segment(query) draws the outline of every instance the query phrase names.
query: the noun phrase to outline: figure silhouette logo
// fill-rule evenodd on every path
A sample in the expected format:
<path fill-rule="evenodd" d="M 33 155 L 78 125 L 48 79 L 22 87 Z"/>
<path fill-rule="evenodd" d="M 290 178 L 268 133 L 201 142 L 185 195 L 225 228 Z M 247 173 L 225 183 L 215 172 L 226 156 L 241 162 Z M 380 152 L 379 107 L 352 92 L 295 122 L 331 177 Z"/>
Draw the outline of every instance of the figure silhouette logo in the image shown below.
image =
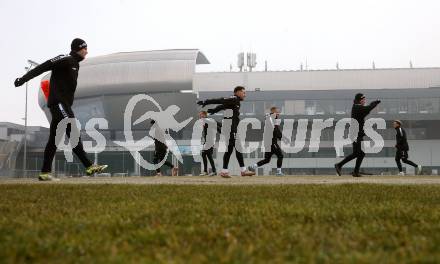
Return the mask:
<path fill-rule="evenodd" d="M 162 166 L 167 159 L 169 152 L 170 152 L 176 157 L 179 162 L 184 163 L 178 146 L 175 140 L 169 135 L 169 129 L 177 132 L 184 128 L 193 118 L 191 117 L 181 122 L 176 121 L 175 115 L 180 111 L 180 107 L 176 105 L 171 105 L 164 110 L 154 98 L 145 94 L 139 94 L 132 97 L 127 104 L 124 114 L 124 131 L 125 141 L 115 141 L 115 143 L 127 149 L 139 165 L 145 169 L 150 170 L 154 170 Z M 158 111 L 149 111 L 144 114 L 135 121 L 134 120 L 133 125 L 139 124 L 149 119 L 156 121 L 151 128 L 148 135 L 141 139 L 136 141 L 134 140 L 132 130 L 132 117 L 135 106 L 143 100 L 150 102 L 156 107 Z M 153 144 L 155 139 L 168 146 L 166 155 L 159 163 L 155 164 L 150 163 L 144 159 L 140 154 L 140 151 L 145 149 Z"/>

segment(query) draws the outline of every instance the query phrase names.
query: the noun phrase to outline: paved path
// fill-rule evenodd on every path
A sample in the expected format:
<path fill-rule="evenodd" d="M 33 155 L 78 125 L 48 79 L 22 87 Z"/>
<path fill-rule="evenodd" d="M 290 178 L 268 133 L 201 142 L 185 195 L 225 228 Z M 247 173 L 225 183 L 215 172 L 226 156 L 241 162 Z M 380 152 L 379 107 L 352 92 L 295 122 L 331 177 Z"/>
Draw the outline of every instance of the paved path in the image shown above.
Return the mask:
<path fill-rule="evenodd" d="M 198 185 L 268 185 L 291 184 L 354 184 L 356 183 L 414 185 L 421 184 L 440 184 L 440 176 L 367 176 L 359 178 L 355 178 L 350 176 L 324 176 L 286 176 L 282 177 L 268 176 L 240 177 L 234 177 L 229 179 L 225 179 L 218 176 L 212 177 L 188 176 L 170 177 L 166 176 L 160 177 L 102 177 L 62 178 L 57 182 L 40 182 L 35 179 L 11 178 L 0 177 L 0 184 L 147 184 L 151 185 L 158 184 Z"/>

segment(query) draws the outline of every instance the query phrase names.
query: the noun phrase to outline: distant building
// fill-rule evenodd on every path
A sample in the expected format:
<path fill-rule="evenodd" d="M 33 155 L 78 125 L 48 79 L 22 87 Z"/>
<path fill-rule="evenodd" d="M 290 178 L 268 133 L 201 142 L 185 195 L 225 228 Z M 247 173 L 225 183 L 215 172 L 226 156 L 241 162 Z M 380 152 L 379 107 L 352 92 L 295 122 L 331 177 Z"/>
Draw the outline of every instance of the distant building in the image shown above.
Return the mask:
<path fill-rule="evenodd" d="M 404 68 L 398 69 L 321 70 L 265 72 L 197 73 L 194 78 L 194 89 L 202 99 L 229 95 L 232 86 L 243 85 L 247 88 L 248 96 L 241 107 L 244 116 L 262 118 L 271 106 L 277 106 L 281 109 L 283 118 L 297 119 L 310 119 L 309 128 L 310 132 L 312 119 L 317 118 L 335 118 L 335 122 L 350 115 L 354 95 L 359 92 L 364 93 L 369 100 L 381 99 L 382 103 L 368 117 L 377 117 L 385 119 L 387 123 L 387 130 L 378 130 L 385 140 L 385 146 L 379 154 L 368 154 L 363 166 L 366 171 L 376 173 L 389 173 L 396 172 L 394 157 L 395 153 L 395 133 L 391 122 L 396 119 L 402 120 L 408 135 L 411 158 L 424 165 L 429 173 L 436 173 L 440 166 L 440 107 L 440 68 Z M 319 153 L 309 153 L 307 146 L 299 153 L 285 155 L 286 159 L 283 165 L 287 174 L 334 174 L 333 164 L 338 161 L 333 144 L 333 129 L 325 129 L 322 135 Z M 247 165 L 264 156 L 262 152 L 247 154 Z M 354 167 L 354 163 L 348 163 L 348 167 Z M 295 129 L 292 135 L 297 135 Z M 274 160 L 271 167 L 275 167 Z M 265 170 L 264 174 L 271 173 Z M 311 139 L 309 133 L 307 139 Z"/>

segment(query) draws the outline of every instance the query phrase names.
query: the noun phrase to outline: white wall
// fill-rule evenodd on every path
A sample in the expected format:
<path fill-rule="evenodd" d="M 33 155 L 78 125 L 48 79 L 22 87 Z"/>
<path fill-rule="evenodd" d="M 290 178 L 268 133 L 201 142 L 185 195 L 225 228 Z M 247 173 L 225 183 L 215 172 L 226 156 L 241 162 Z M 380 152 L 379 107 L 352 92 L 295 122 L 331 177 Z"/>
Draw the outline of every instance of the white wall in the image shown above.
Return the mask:
<path fill-rule="evenodd" d="M 415 69 L 387 69 L 365 70 L 339 70 L 317 71 L 296 71 L 274 72 L 228 72 L 198 73 L 194 74 L 194 91 L 229 91 L 234 87 L 238 85 L 243 85 L 249 90 L 253 90 L 256 88 L 263 90 L 311 90 L 376 89 L 402 89 L 419 88 L 440 87 L 440 68 L 419 68 Z"/>
<path fill-rule="evenodd" d="M 0 139 L 3 140 L 8 140 L 7 129 L 6 127 L 0 127 Z"/>

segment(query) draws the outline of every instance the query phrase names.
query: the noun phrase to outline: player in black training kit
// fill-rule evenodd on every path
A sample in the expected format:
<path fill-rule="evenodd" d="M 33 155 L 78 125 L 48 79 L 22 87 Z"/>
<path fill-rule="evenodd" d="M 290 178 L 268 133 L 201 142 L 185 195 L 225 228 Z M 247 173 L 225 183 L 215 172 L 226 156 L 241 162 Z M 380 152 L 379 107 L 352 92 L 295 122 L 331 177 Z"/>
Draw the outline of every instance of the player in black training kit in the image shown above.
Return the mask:
<path fill-rule="evenodd" d="M 153 163 L 156 164 L 160 163 L 165 158 L 168 151 L 168 146 L 164 143 L 166 143 L 165 135 L 165 131 L 160 127 L 157 124 L 155 120 L 150 121 L 152 125 L 151 129 L 154 130 L 154 139 L 155 149 L 154 154 Z M 178 170 L 178 168 L 174 166 L 170 161 L 165 160 L 163 164 L 171 168 L 172 175 L 170 176 L 177 176 Z M 161 170 L 161 166 L 156 169 L 156 176 L 162 176 Z"/>
<path fill-rule="evenodd" d="M 228 98 L 209 99 L 204 101 L 200 101 L 197 103 L 203 107 L 207 105 L 214 104 L 219 104 L 216 108 L 207 110 L 209 114 L 213 114 L 220 111 L 229 109 L 232 110 L 232 117 L 225 116 L 224 119 L 231 119 L 232 123 L 229 137 L 227 150 L 223 157 L 223 168 L 219 176 L 226 178 L 230 178 L 228 168 L 230 157 L 234 149 L 241 169 L 241 176 L 251 176 L 255 175 L 255 172 L 250 171 L 245 167 L 242 153 L 236 149 L 235 143 L 237 135 L 236 135 L 239 122 L 240 122 L 240 102 L 246 97 L 246 93 L 245 88 L 241 86 L 237 86 L 234 90 L 234 95 Z"/>
<path fill-rule="evenodd" d="M 277 169 L 276 176 L 284 176 L 282 170 L 283 154 L 281 148 L 278 143 L 279 140 L 283 139 L 282 133 L 279 122 L 279 111 L 277 107 L 271 107 L 270 112 L 272 112 L 266 116 L 266 122 L 269 122 L 270 126 L 273 130 L 273 134 L 271 143 L 270 150 L 265 152 L 264 159 L 249 167 L 249 170 L 254 171 L 259 167 L 264 165 L 270 162 L 271 158 L 274 154 L 277 156 Z"/>
<path fill-rule="evenodd" d="M 215 162 L 213 158 L 214 146 L 206 146 L 207 142 L 209 144 L 207 141 L 208 129 L 208 124 L 206 121 L 207 115 L 208 115 L 207 111 L 200 111 L 199 114 L 199 118 L 203 120 L 204 121 L 203 125 L 202 136 L 202 144 L 203 148 L 201 154 L 203 162 L 203 172 L 199 175 L 202 176 L 207 176 L 205 175 L 213 176 L 217 175 L 215 164 Z M 214 121 L 216 126 L 216 130 L 220 133 L 221 133 L 221 125 Z M 208 174 L 208 160 L 209 160 L 212 170 L 212 172 Z"/>
<path fill-rule="evenodd" d="M 341 176 L 341 171 L 343 166 L 347 163 L 356 158 L 356 163 L 354 171 L 352 176 L 357 177 L 361 177 L 360 172 L 360 167 L 365 156 L 365 154 L 362 149 L 362 142 L 365 135 L 364 128 L 365 119 L 368 114 L 381 102 L 378 100 L 374 101 L 368 105 L 366 105 L 366 98 L 362 93 L 358 93 L 355 97 L 353 106 L 352 107 L 351 118 L 356 120 L 359 125 L 359 129 L 358 134 L 356 140 L 352 144 L 354 152 L 335 165 L 337 175 Z"/>
<path fill-rule="evenodd" d="M 395 120 L 393 123 L 393 127 L 395 128 L 396 132 L 396 151 L 395 160 L 399 170 L 399 175 L 406 175 L 403 171 L 402 165 L 400 161 L 401 160 L 405 163 L 412 166 L 417 169 L 417 173 L 421 174 L 422 170 L 422 166 L 416 164 L 410 160 L 408 160 L 409 155 L 408 157 L 409 146 L 407 141 L 406 132 L 402 127 L 402 122 L 399 120 Z"/>
<path fill-rule="evenodd" d="M 79 39 L 74 39 L 71 44 L 71 52 L 67 55 L 61 55 L 47 61 L 37 66 L 22 77 L 15 80 L 14 85 L 18 87 L 44 72 L 51 71 L 49 96 L 47 104 L 51 112 L 50 135 L 44 153 L 44 161 L 39 180 L 44 181 L 54 180 L 51 173 L 52 162 L 56 152 L 57 148 L 55 140 L 57 127 L 60 121 L 66 118 L 74 118 L 74 114 L 71 108 L 74 100 L 74 95 L 76 88 L 79 69 L 79 62 L 83 60 L 88 53 L 86 41 Z M 96 173 L 101 173 L 108 165 L 93 165 L 85 153 L 80 139 L 77 146 L 73 148 L 73 151 L 85 167 L 88 175 Z M 66 136 L 70 136 L 71 127 L 69 123 L 66 130 Z"/>

